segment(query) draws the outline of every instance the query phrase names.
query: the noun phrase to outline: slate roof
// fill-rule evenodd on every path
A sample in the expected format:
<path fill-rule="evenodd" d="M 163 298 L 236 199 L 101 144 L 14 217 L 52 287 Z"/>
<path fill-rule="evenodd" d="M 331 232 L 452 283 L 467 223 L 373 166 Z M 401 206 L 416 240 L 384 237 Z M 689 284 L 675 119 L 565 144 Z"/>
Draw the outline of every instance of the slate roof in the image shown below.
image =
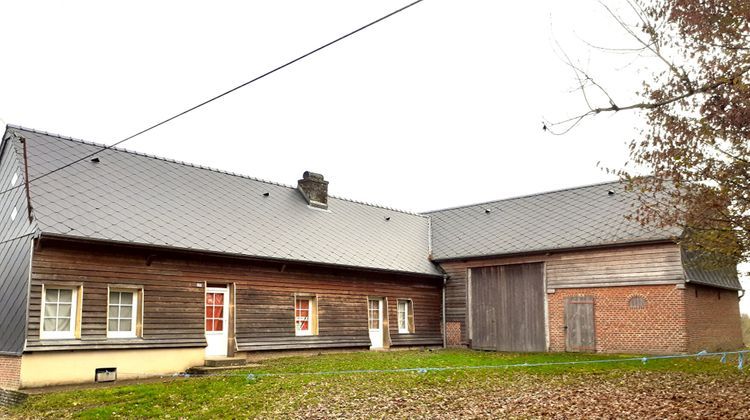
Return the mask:
<path fill-rule="evenodd" d="M 625 218 L 639 206 L 635 193 L 626 192 L 619 182 L 605 183 L 530 195 L 449 209 L 427 212 L 431 218 L 433 259 L 437 261 L 464 258 L 538 252 L 565 249 L 665 240 L 679 236 L 680 231 L 675 229 L 657 229 L 642 226 L 637 222 Z"/>
<path fill-rule="evenodd" d="M 41 232 L 75 237 L 226 253 L 230 254 L 422 274 L 437 275 L 441 273 L 429 260 L 429 219 L 424 216 L 333 197 L 329 199 L 329 211 L 310 208 L 296 188 L 119 149 L 109 149 L 98 154 L 100 163 L 84 161 L 33 182 L 30 188 L 35 217 Z M 30 180 L 99 149 L 101 145 L 8 125 L 6 134 L 17 134 L 27 139 Z"/>
<path fill-rule="evenodd" d="M 706 261 L 699 252 L 682 250 L 682 256 L 683 266 L 686 281 L 690 283 L 712 286 L 734 290 L 742 290 L 742 286 L 739 279 L 736 265 L 730 264 L 719 264 L 710 260 Z"/>
<path fill-rule="evenodd" d="M 30 189 L 36 225 L 41 233 L 91 239 L 223 253 L 254 257 L 431 275 L 442 274 L 433 261 L 529 253 L 588 247 L 671 240 L 680 235 L 679 230 L 648 228 L 626 218 L 639 205 L 635 194 L 626 192 L 619 182 L 603 183 L 417 214 L 330 196 L 328 211 L 309 207 L 300 193 L 294 187 L 119 149 L 109 149 L 98 153 L 99 162 L 84 161 L 33 182 Z M 5 136 L 19 144 L 15 134 L 27 139 L 30 179 L 34 178 L 101 149 L 102 145 L 9 125 Z M 685 277 L 690 282 L 740 290 L 736 270 L 708 271 L 685 263 Z"/>

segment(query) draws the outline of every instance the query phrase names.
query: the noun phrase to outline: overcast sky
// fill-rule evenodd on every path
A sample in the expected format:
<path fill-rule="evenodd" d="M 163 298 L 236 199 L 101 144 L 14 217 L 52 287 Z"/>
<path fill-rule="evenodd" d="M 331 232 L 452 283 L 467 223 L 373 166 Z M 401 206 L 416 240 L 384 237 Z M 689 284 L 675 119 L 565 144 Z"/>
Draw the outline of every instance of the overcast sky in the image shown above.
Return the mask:
<path fill-rule="evenodd" d="M 423 211 L 615 179 L 596 165 L 619 169 L 627 159 L 626 143 L 637 135 L 642 123 L 637 114 L 606 115 L 591 119 L 564 136 L 552 136 L 541 130 L 541 119 L 561 120 L 585 109 L 572 73 L 560 57 L 560 48 L 613 92 L 620 103 L 627 103 L 639 86 L 637 76 L 657 64 L 646 59 L 601 53 L 585 43 L 617 48 L 632 45 L 596 0 L 508 2 L 493 0 L 428 0 L 311 57 L 171 123 L 126 143 L 126 148 L 293 185 L 305 169 L 324 174 L 334 195 L 415 211 Z M 0 1 L 4 35 L 0 39 L 0 119 L 5 122 L 103 143 L 112 143 L 266 71 L 410 2 L 401 0 L 358 1 L 354 0 L 247 2 L 130 1 L 118 3 L 95 1 Z M 615 0 L 608 3 L 626 13 Z"/>

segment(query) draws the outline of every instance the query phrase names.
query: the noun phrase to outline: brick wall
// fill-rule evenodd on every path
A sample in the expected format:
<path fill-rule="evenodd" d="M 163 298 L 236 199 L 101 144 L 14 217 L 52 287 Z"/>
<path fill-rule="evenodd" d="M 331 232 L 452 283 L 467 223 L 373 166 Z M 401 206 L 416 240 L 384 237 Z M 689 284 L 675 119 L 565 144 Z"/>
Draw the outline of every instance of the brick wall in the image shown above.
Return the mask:
<path fill-rule="evenodd" d="M 462 323 L 460 322 L 450 321 L 452 322 L 446 322 L 446 345 L 451 347 L 462 346 Z"/>
<path fill-rule="evenodd" d="M 10 356 L 0 355 L 0 389 L 18 389 L 20 386 L 21 356 Z"/>
<path fill-rule="evenodd" d="M 704 350 L 712 351 L 723 350 L 733 350 L 744 347 L 741 331 L 741 321 L 739 309 L 739 301 L 737 292 L 733 291 L 694 285 L 688 285 L 685 291 L 685 295 L 687 319 L 688 351 L 693 352 Z"/>
<path fill-rule="evenodd" d="M 686 352 L 687 345 L 686 321 L 684 307 L 685 290 L 679 289 L 674 285 L 653 285 L 651 286 L 634 286 L 572 289 L 558 289 L 553 293 L 548 294 L 550 346 L 550 351 L 565 351 L 564 302 L 566 297 L 575 296 L 594 296 L 594 309 L 597 352 L 614 353 L 667 353 Z M 634 295 L 645 298 L 646 305 L 641 309 L 630 309 L 629 302 Z"/>

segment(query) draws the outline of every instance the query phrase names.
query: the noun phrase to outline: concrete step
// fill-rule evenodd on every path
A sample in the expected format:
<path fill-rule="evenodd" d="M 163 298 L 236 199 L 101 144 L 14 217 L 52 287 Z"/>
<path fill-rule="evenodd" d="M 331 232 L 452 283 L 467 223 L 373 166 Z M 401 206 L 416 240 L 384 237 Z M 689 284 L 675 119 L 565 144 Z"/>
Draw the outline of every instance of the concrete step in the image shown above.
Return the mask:
<path fill-rule="evenodd" d="M 221 358 L 209 358 L 205 360 L 205 367 L 221 367 L 242 366 L 247 364 L 247 360 L 242 357 L 223 357 Z"/>

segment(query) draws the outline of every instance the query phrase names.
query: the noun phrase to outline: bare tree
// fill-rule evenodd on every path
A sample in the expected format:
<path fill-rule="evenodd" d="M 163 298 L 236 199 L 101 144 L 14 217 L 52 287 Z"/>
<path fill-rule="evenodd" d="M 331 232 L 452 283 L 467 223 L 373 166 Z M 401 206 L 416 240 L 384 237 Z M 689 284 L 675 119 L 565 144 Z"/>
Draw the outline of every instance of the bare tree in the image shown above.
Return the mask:
<path fill-rule="evenodd" d="M 635 44 L 632 53 L 656 59 L 661 68 L 639 81 L 642 85 L 636 102 L 622 104 L 589 74 L 564 55 L 566 61 L 575 75 L 587 108 L 572 117 L 553 122 L 545 121 L 543 128 L 553 134 L 564 134 L 586 119 L 601 114 L 628 111 L 639 112 L 646 122 L 639 137 L 630 143 L 630 166 L 654 176 L 637 176 L 633 169 L 615 171 L 641 199 L 641 206 L 633 217 L 644 224 L 685 227 L 686 236 L 681 240 L 689 247 L 736 262 L 750 258 L 750 0 L 624 0 L 632 13 L 632 21 L 628 21 L 603 2 L 602 7 Z"/>

